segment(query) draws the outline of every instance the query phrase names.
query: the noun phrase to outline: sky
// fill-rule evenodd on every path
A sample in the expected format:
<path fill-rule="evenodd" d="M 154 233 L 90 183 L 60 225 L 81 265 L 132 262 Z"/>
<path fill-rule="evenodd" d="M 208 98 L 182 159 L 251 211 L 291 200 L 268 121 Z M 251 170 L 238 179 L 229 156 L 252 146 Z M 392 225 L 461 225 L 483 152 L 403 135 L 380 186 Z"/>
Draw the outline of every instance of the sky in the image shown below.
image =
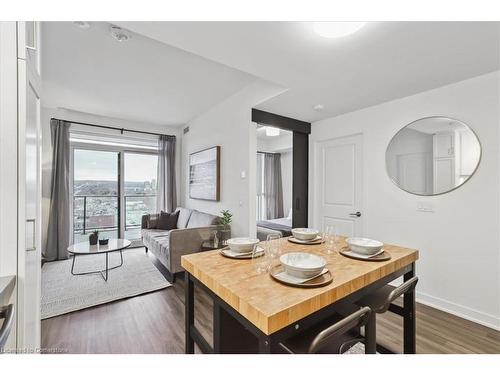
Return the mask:
<path fill-rule="evenodd" d="M 74 175 L 75 180 L 99 180 L 112 181 L 117 180 L 118 158 L 118 152 L 83 150 L 75 150 L 74 157 Z M 130 153 L 125 153 L 125 162 L 124 166 L 125 174 L 125 181 L 140 182 L 156 179 L 157 171 L 157 156 L 153 155 Z"/>

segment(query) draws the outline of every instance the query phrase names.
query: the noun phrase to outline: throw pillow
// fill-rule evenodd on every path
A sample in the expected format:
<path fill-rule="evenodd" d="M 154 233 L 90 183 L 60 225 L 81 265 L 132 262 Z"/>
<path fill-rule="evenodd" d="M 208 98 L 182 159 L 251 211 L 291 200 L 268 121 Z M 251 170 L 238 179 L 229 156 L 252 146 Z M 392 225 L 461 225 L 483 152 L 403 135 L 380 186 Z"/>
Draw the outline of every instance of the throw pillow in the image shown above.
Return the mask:
<path fill-rule="evenodd" d="M 161 212 L 158 220 L 157 227 L 159 229 L 168 230 L 177 229 L 177 222 L 179 214 L 179 210 L 173 213 L 169 213 L 162 211 Z"/>
<path fill-rule="evenodd" d="M 158 214 L 149 214 L 146 221 L 146 229 L 157 229 L 157 227 L 159 216 Z"/>

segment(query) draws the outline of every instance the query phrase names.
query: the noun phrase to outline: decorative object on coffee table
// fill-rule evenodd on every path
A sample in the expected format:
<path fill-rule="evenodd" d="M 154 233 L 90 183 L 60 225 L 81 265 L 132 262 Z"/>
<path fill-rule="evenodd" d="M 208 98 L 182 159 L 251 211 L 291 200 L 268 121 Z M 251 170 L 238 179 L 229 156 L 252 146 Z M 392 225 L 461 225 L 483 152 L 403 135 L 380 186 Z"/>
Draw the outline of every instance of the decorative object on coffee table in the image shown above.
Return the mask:
<path fill-rule="evenodd" d="M 221 213 L 220 226 L 221 224 L 222 229 L 219 230 L 219 241 L 223 244 L 221 245 L 226 245 L 226 241 L 231 238 L 231 228 L 230 224 L 232 221 L 232 212 L 231 214 L 229 210 L 222 210 Z"/>
<path fill-rule="evenodd" d="M 98 240 L 99 244 L 100 245 L 108 245 L 109 239 L 100 239 Z"/>
<path fill-rule="evenodd" d="M 89 243 L 92 247 L 92 245 L 97 245 L 98 242 L 99 232 L 96 230 L 91 233 L 90 232 L 89 239 Z"/>
<path fill-rule="evenodd" d="M 189 197 L 192 199 L 196 199 L 216 201 L 220 201 L 220 146 L 216 146 L 190 154 L 189 161 Z"/>
<path fill-rule="evenodd" d="M 82 275 L 99 273 L 106 282 L 108 279 L 108 272 L 113 269 L 123 266 L 123 257 L 122 250 L 129 247 L 132 243 L 128 240 L 124 239 L 113 239 L 108 241 L 108 245 L 91 245 L 86 242 L 82 242 L 74 244 L 68 247 L 68 252 L 73 255 L 73 259 L 71 269 L 71 275 Z M 77 256 L 91 255 L 94 254 L 105 254 L 105 269 L 89 272 L 75 273 L 74 270 L 75 261 Z M 109 267 L 109 261 L 108 256 L 110 252 L 115 252 L 119 251 L 121 260 L 119 265 L 113 267 Z"/>

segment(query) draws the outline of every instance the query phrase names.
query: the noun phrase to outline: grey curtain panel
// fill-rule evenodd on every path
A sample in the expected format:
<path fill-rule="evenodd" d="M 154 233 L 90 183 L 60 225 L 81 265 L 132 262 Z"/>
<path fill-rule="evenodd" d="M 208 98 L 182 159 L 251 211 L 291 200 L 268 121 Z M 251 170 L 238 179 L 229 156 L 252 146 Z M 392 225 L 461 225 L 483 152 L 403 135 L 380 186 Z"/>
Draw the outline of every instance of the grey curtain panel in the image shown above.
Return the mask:
<path fill-rule="evenodd" d="M 281 155 L 277 153 L 276 154 L 266 153 L 264 156 L 264 195 L 266 202 L 266 219 L 273 219 L 284 217 L 283 206 L 283 192 L 282 185 L 281 162 Z"/>
<path fill-rule="evenodd" d="M 158 193 L 157 198 L 157 212 L 163 211 L 172 212 L 177 206 L 176 188 L 175 167 L 175 152 L 176 136 L 160 135 L 158 141 L 158 161 L 157 184 Z"/>
<path fill-rule="evenodd" d="M 51 120 L 52 150 L 52 166 L 51 195 L 47 239 L 47 245 L 43 254 L 44 260 L 49 261 L 68 259 L 68 253 L 67 249 L 70 244 L 71 233 L 70 224 L 70 171 L 69 167 L 70 157 L 70 148 L 69 133 L 70 123 L 62 120 Z"/>

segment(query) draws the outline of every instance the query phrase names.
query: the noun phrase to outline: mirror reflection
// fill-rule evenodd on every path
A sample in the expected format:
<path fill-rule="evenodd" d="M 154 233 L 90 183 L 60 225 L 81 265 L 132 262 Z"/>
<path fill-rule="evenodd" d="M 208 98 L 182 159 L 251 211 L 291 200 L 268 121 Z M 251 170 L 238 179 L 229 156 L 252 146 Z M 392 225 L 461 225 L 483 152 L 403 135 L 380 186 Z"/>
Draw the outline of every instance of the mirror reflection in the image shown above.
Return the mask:
<path fill-rule="evenodd" d="M 467 125 L 460 121 L 445 117 L 427 117 L 411 123 L 399 131 L 393 138 L 388 146 L 386 153 L 386 165 L 389 176 L 401 189 L 414 194 L 423 195 L 436 195 L 450 191 L 461 185 L 471 177 L 477 168 L 480 160 L 481 148 L 478 138 L 475 134 Z"/>

